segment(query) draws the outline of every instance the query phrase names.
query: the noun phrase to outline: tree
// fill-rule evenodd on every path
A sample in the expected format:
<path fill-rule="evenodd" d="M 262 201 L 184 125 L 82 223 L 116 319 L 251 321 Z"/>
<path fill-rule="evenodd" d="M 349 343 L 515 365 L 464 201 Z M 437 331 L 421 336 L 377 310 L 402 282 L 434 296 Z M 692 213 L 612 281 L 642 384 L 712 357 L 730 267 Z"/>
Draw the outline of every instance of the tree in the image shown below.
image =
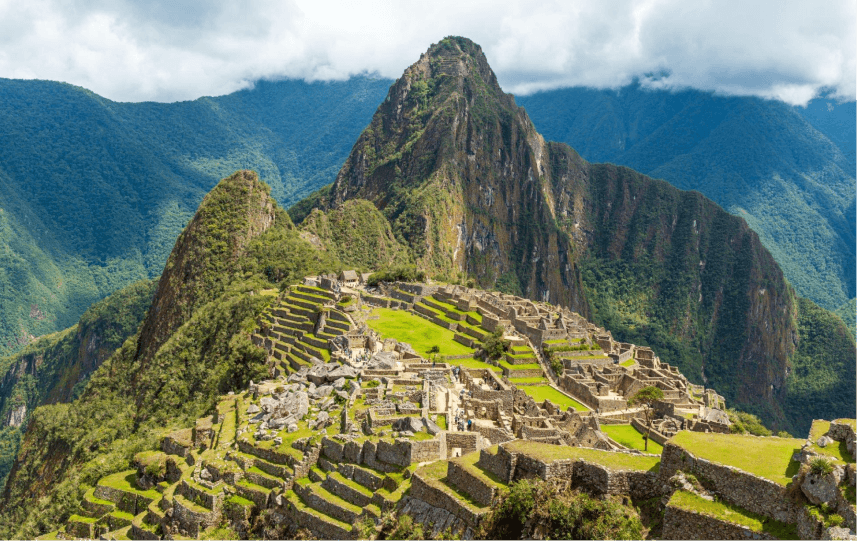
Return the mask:
<path fill-rule="evenodd" d="M 644 450 L 647 451 L 648 440 L 653 427 L 654 413 L 653 406 L 656 401 L 663 399 L 664 395 L 660 388 L 653 386 L 648 386 L 641 389 L 628 400 L 628 406 L 643 405 L 647 424 L 647 432 L 644 436 Z"/>
<path fill-rule="evenodd" d="M 490 336 L 489 334 L 482 342 L 482 348 L 487 358 L 493 360 L 499 360 L 509 348 L 509 340 L 503 340 L 504 328 L 498 325 Z"/>

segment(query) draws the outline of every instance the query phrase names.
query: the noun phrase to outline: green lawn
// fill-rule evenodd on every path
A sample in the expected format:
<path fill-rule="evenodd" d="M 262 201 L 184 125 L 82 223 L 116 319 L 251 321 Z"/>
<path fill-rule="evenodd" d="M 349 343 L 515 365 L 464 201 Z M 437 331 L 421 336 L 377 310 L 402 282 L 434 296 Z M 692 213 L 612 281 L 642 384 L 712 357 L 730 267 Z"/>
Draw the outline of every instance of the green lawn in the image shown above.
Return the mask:
<path fill-rule="evenodd" d="M 810 430 L 809 438 L 812 443 L 812 449 L 818 454 L 829 457 L 839 462 L 854 462 L 854 458 L 848 453 L 846 445 L 844 441 L 840 442 L 836 441 L 823 448 L 817 445 L 817 440 L 828 432 L 831 422 L 822 420 L 814 420 Z"/>
<path fill-rule="evenodd" d="M 622 367 L 628 367 L 633 366 L 636 362 L 636 360 L 632 358 L 620 363 Z"/>
<path fill-rule="evenodd" d="M 630 425 L 601 425 L 601 430 L 616 442 L 629 448 L 645 451 L 645 443 L 642 434 Z M 664 448 L 656 442 L 650 439 L 648 443 L 648 453 L 656 454 L 660 455 Z"/>
<path fill-rule="evenodd" d="M 793 453 L 798 452 L 805 440 L 774 437 L 759 437 L 736 434 L 723 434 L 680 431 L 670 441 L 698 457 L 722 464 L 732 466 L 776 482 L 782 485 L 788 484 L 799 467 L 799 463 L 791 460 Z"/>
<path fill-rule="evenodd" d="M 126 470 L 101 478 L 98 482 L 98 484 L 118 489 L 123 491 L 142 495 L 151 499 L 155 499 L 161 496 L 155 489 L 143 490 L 137 488 L 136 481 L 136 470 Z"/>
<path fill-rule="evenodd" d="M 788 524 L 755 514 L 726 502 L 718 501 L 709 501 L 689 492 L 678 490 L 672 496 L 668 505 L 681 509 L 698 513 L 747 527 L 756 532 L 766 532 L 779 539 L 799 539 L 796 529 L 796 525 Z"/>
<path fill-rule="evenodd" d="M 579 447 L 561 446 L 525 440 L 514 440 L 502 445 L 511 452 L 522 454 L 539 460 L 550 461 L 566 459 L 582 459 L 588 462 L 602 465 L 608 468 L 616 470 L 659 471 L 660 458 Z"/>
<path fill-rule="evenodd" d="M 546 379 L 543 377 L 529 377 L 515 378 L 513 377 L 508 379 L 513 384 L 539 383 L 546 383 Z"/>
<path fill-rule="evenodd" d="M 507 368 L 511 372 L 522 370 L 540 369 L 541 367 L 538 363 L 534 363 L 514 365 L 510 364 L 505 361 L 499 361 L 499 366 Z"/>
<path fill-rule="evenodd" d="M 399 341 L 409 343 L 419 355 L 428 356 L 428 350 L 437 345 L 440 355 L 457 355 L 472 354 L 473 350 L 453 340 L 454 333 L 418 316 L 406 311 L 383 308 L 376 308 L 372 311 L 372 315 L 377 315 L 379 319 L 368 319 L 367 324 L 386 338 L 394 338 Z"/>
<path fill-rule="evenodd" d="M 536 401 L 540 403 L 547 399 L 564 410 L 569 406 L 576 411 L 587 411 L 588 408 L 575 400 L 561 393 L 552 387 L 546 385 L 541 386 L 528 386 L 519 388 Z"/>

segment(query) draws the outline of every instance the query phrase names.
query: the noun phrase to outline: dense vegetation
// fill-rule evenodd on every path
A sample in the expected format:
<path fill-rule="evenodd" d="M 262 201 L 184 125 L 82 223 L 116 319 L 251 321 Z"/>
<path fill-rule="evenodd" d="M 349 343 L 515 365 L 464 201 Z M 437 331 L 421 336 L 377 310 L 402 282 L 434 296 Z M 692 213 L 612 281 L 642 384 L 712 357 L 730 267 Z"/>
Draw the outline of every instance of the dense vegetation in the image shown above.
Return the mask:
<path fill-rule="evenodd" d="M 509 491 L 501 493 L 499 500 L 480 525 L 481 531 L 479 537 L 489 539 L 643 539 L 644 528 L 638 514 L 634 508 L 610 497 L 595 498 L 584 492 L 570 490 L 563 482 L 521 480 L 511 485 Z"/>
<path fill-rule="evenodd" d="M 29 339 L 71 326 L 93 302 L 139 279 L 158 277 L 178 235 L 204 196 L 220 179 L 238 169 L 252 168 L 271 186 L 274 197 L 286 207 L 333 179 L 356 138 L 389 86 L 389 81 L 357 78 L 342 82 L 308 84 L 300 81 L 259 82 L 254 88 L 219 97 L 171 104 L 111 102 L 79 87 L 46 81 L 0 80 L 0 355 L 14 351 Z"/>
<path fill-rule="evenodd" d="M 730 212 L 744 218 L 756 232 L 798 292 L 831 311 L 855 296 L 855 102 L 839 103 L 819 97 L 806 108 L 793 108 L 781 102 L 745 97 L 728 97 L 692 90 L 677 92 L 647 90 L 638 83 L 614 91 L 578 88 L 549 91 L 517 98 L 541 133 L 548 139 L 567 143 L 588 160 L 625 165 L 656 178 L 662 178 L 682 189 L 700 191 Z"/>
<path fill-rule="evenodd" d="M 92 373 L 130 336 L 137 332 L 151 301 L 155 282 L 145 281 L 128 286 L 90 307 L 74 327 L 41 338 L 15 355 L 0 359 L 0 372 L 3 376 L 0 388 L 0 418 L 4 427 L 0 431 L 0 487 L 4 483 L 17 453 L 22 433 L 25 428 L 28 413 L 41 404 L 72 401 L 80 396 Z M 12 412 L 23 411 L 14 427 L 11 422 Z"/>
<path fill-rule="evenodd" d="M 265 375 L 265 352 L 251 343 L 249 336 L 261 311 L 274 297 L 278 280 L 268 280 L 269 274 L 286 281 L 298 275 L 328 271 L 339 262 L 314 256 L 319 253 L 299 237 L 288 217 L 267 195 L 269 190 L 252 174 L 240 172 L 222 181 L 209 196 L 176 244 L 151 305 L 168 300 L 160 309 L 151 309 L 141 330 L 129 339 L 93 373 L 80 398 L 73 402 L 43 406 L 32 412 L 16 468 L 11 473 L 1 502 L 0 536 L 30 539 L 65 517 L 79 504 L 81 494 L 101 476 L 124 469 L 135 452 L 154 447 L 158 437 L 173 427 L 184 427 L 214 406 L 216 397 Z M 314 254 L 303 262 L 294 260 L 306 254 Z M 281 265 L 276 262 L 277 254 L 288 260 Z M 204 261 L 198 257 L 203 246 L 207 254 Z M 262 251 L 259 246 L 274 246 L 273 251 Z M 49 498 L 32 498 L 47 493 Z"/>

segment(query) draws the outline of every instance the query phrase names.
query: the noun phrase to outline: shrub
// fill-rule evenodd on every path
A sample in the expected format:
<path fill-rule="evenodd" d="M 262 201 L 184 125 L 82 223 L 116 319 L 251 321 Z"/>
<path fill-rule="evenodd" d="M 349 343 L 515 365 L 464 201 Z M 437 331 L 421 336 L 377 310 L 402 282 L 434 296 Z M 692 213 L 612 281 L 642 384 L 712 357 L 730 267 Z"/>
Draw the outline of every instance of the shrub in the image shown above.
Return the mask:
<path fill-rule="evenodd" d="M 825 458 L 819 457 L 813 459 L 810 463 L 810 468 L 813 473 L 817 475 L 827 475 L 833 472 L 833 466 L 830 460 Z"/>
<path fill-rule="evenodd" d="M 502 338 L 504 332 L 503 328 L 498 326 L 491 335 L 489 335 L 482 341 L 482 349 L 488 359 L 495 360 L 500 359 L 509 348 L 510 343 Z"/>
<path fill-rule="evenodd" d="M 375 388 L 379 386 L 381 382 L 377 379 L 373 379 L 363 384 L 363 388 Z"/>

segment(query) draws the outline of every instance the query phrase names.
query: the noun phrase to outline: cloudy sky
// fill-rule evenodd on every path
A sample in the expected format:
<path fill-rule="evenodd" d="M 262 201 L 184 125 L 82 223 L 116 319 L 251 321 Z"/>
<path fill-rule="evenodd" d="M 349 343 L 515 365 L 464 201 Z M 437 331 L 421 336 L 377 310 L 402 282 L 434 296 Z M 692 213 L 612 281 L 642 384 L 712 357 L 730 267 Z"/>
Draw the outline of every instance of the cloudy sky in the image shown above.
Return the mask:
<path fill-rule="evenodd" d="M 363 72 L 396 79 L 431 44 L 448 35 L 463 35 L 481 44 L 504 89 L 519 94 L 566 86 L 618 87 L 652 72 L 669 74 L 650 84 L 777 98 L 800 105 L 822 89 L 831 89 L 843 98 L 854 99 L 857 74 L 855 59 L 857 0 L 791 2 L 780 0 L 570 0 L 537 2 L 436 0 L 430 2 L 380 1 L 329 2 L 317 0 L 0 0 L 0 77 L 67 81 L 119 101 L 172 101 L 224 94 L 250 86 L 256 79 L 299 78 L 310 80 L 342 79 Z"/>

